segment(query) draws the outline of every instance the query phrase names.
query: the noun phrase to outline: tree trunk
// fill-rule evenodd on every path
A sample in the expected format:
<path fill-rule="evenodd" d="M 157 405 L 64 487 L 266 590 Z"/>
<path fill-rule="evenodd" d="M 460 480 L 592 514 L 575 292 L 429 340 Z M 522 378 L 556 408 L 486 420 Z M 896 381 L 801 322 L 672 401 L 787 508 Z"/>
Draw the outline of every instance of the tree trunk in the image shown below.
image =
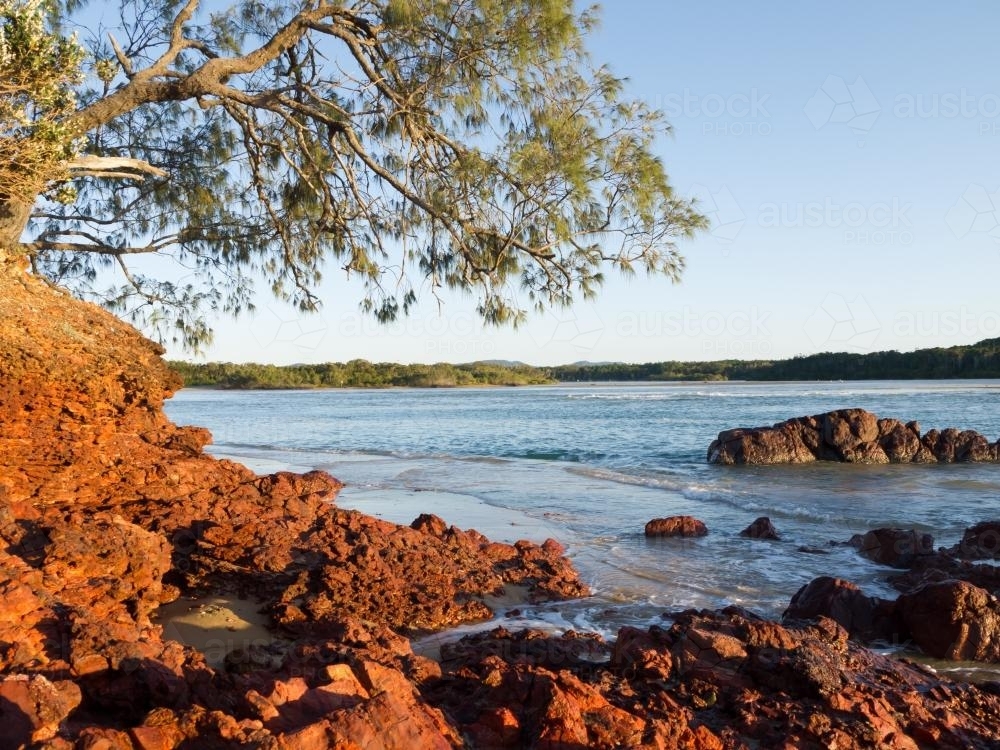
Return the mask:
<path fill-rule="evenodd" d="M 0 273 L 8 273 L 15 268 L 23 268 L 26 261 L 20 248 L 21 238 L 31 214 L 32 204 L 0 199 Z"/>

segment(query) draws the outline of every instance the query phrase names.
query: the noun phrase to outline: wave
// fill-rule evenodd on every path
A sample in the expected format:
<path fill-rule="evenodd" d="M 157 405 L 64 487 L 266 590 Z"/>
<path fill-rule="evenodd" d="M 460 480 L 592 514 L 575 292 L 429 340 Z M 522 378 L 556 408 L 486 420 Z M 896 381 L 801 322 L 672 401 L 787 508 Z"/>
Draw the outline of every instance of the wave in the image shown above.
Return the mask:
<path fill-rule="evenodd" d="M 261 443 L 227 442 L 216 442 L 213 447 L 219 452 L 232 453 L 252 450 L 256 454 L 271 454 L 266 457 L 316 455 L 339 458 L 364 457 L 393 458 L 408 460 L 443 460 L 493 464 L 503 464 L 518 460 L 577 463 L 599 462 L 608 456 L 602 452 L 570 450 L 554 448 L 549 450 L 528 448 L 523 449 L 499 447 L 494 455 L 483 454 L 399 449 L 392 450 L 358 447 L 342 449 L 320 446 L 299 445 L 295 446 Z"/>
<path fill-rule="evenodd" d="M 773 388 L 756 384 L 734 383 L 731 390 L 727 388 L 710 390 L 701 389 L 693 391 L 687 390 L 688 384 L 671 386 L 678 389 L 669 393 L 634 392 L 622 393 L 599 392 L 582 394 L 567 394 L 565 398 L 570 400 L 626 401 L 659 401 L 704 399 L 817 398 L 850 398 L 880 396 L 910 396 L 935 392 L 952 393 L 965 390 L 980 393 L 989 389 L 998 389 L 1000 386 L 974 384 L 943 384 L 879 387 L 846 387 L 826 388 L 816 387 L 806 390 L 796 390 L 794 384 L 787 388 Z M 668 384 L 656 385 L 636 384 L 640 387 L 672 387 Z"/>
<path fill-rule="evenodd" d="M 628 485 L 647 487 L 676 491 L 680 492 L 687 486 L 687 482 L 675 476 L 653 476 L 642 474 L 631 474 L 616 470 L 596 467 L 587 466 L 585 467 L 572 467 L 565 469 L 570 473 L 585 477 Z"/>

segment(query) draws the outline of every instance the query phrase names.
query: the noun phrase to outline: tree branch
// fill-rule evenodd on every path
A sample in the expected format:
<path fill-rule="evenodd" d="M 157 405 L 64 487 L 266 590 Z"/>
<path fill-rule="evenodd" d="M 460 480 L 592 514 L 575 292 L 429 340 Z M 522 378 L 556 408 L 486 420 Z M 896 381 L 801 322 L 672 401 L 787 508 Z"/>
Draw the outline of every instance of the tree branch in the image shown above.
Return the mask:
<path fill-rule="evenodd" d="M 86 176 L 143 180 L 147 174 L 158 177 L 168 177 L 167 172 L 142 160 L 123 157 L 101 157 L 94 155 L 84 155 L 62 165 L 75 176 Z"/>

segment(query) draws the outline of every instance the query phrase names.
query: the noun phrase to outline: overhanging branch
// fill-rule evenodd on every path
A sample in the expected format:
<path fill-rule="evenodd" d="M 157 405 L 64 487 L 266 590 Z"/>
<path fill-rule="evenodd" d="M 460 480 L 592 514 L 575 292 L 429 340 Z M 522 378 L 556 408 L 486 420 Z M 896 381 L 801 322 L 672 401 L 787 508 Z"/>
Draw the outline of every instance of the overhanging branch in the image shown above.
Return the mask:
<path fill-rule="evenodd" d="M 146 176 L 166 177 L 169 173 L 159 168 L 154 166 L 143 160 L 123 157 L 102 157 L 94 155 L 83 155 L 65 164 L 65 168 L 70 171 L 72 176 L 89 176 L 93 177 L 144 180 Z"/>

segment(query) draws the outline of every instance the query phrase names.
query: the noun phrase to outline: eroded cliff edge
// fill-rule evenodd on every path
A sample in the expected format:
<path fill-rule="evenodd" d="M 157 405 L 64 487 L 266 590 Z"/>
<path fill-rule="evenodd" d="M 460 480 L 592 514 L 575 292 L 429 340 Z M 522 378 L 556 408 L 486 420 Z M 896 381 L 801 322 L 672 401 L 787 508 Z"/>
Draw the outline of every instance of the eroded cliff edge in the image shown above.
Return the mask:
<path fill-rule="evenodd" d="M 349 636 L 362 642 L 382 637 L 414 662 L 413 670 L 429 669 L 396 633 L 434 630 L 491 616 L 482 597 L 501 593 L 506 584 L 524 585 L 537 598 L 578 596 L 587 592 L 557 543 L 496 545 L 474 531 L 462 531 L 424 515 L 407 528 L 331 506 L 341 483 L 323 472 L 258 476 L 241 465 L 204 454 L 210 435 L 204 429 L 174 426 L 161 411 L 163 403 L 181 383 L 160 358 L 161 349 L 105 311 L 73 299 L 21 272 L 0 273 L 0 669 L 0 716 L 16 729 L 0 746 L 16 746 L 27 737 L 57 742 L 106 736 L 113 747 L 145 746 L 141 736 L 154 711 L 221 712 L 234 724 L 224 731 L 231 741 L 264 742 L 300 729 L 293 720 L 270 725 L 235 709 L 248 691 L 232 684 L 233 675 L 208 668 L 200 654 L 164 637 L 154 611 L 182 594 L 230 592 L 262 601 L 274 629 L 300 648 L 330 648 Z M 286 673 L 315 671 L 334 660 L 313 659 L 308 670 L 281 652 L 276 658 L 290 662 Z M 192 732 L 190 720 L 177 741 Z M 240 727 L 234 713 L 251 722 Z"/>

